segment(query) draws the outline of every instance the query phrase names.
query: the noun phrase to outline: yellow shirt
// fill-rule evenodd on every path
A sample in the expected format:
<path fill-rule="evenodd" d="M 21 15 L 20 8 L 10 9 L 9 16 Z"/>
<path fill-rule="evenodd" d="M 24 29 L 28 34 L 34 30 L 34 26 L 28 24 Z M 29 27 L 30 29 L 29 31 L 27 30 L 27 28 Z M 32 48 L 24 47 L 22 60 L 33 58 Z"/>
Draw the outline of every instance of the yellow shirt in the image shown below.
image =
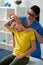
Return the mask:
<path fill-rule="evenodd" d="M 13 51 L 13 55 L 19 55 L 27 51 L 30 47 L 31 41 L 34 40 L 35 40 L 35 36 L 33 31 L 28 32 L 26 31 L 19 32 L 21 31 L 17 32 L 18 31 L 12 31 L 14 32 L 15 44 Z M 29 53 L 28 55 L 25 57 L 29 57 Z"/>

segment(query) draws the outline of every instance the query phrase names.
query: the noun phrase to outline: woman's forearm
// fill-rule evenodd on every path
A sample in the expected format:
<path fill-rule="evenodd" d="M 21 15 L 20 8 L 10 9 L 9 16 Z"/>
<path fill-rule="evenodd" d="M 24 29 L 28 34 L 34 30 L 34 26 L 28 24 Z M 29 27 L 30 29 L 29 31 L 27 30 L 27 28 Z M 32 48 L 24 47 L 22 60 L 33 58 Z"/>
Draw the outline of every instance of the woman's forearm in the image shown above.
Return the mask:
<path fill-rule="evenodd" d="M 42 35 L 38 35 L 40 34 L 36 31 L 34 31 L 39 42 L 42 43 L 43 43 L 43 38 L 40 36 Z"/>
<path fill-rule="evenodd" d="M 41 43 L 43 43 L 43 37 L 41 37 L 41 35 L 35 30 L 31 28 L 30 29 L 31 31 L 32 29 L 35 33 L 37 40 Z"/>

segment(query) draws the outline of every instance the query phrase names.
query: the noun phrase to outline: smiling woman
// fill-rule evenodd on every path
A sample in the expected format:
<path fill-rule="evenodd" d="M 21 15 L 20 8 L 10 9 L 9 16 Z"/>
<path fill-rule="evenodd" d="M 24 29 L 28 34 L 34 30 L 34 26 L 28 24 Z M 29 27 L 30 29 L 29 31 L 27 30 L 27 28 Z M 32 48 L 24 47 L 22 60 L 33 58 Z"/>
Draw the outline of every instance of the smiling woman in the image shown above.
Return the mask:
<path fill-rule="evenodd" d="M 28 9 L 28 11 L 27 11 L 27 17 L 19 17 L 24 25 L 24 26 L 27 26 L 27 28 L 33 28 L 38 33 L 38 35 L 36 35 L 36 47 L 38 48 L 33 52 L 30 55 L 34 57 L 41 58 L 41 48 L 40 48 L 40 42 L 39 42 L 39 39 L 40 39 L 40 41 L 42 40 L 43 43 L 43 33 L 42 32 L 43 32 L 43 29 L 42 26 L 40 25 L 40 23 L 39 23 L 40 7 L 36 5 L 31 6 L 30 9 Z M 39 35 L 40 37 L 37 37 Z M 36 19 L 36 18 L 38 18 Z M 42 37 L 40 38 L 40 37 Z M 37 19 L 38 19 L 38 20 Z M 42 39 L 41 39 L 42 38 Z"/>

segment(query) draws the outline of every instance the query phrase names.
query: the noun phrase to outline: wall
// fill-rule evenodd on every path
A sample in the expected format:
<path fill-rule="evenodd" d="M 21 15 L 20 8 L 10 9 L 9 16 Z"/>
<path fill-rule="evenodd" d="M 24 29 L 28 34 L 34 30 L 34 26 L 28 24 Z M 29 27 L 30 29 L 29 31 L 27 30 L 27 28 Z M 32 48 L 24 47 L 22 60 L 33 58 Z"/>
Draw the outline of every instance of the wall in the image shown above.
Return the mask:
<path fill-rule="evenodd" d="M 27 9 L 31 7 L 33 5 L 38 5 L 39 6 L 41 10 L 40 17 L 40 22 L 43 27 L 43 0 L 22 0 L 22 4 L 19 6 L 23 7 L 27 7 Z M 6 3 L 6 1 L 10 2 L 13 7 L 16 6 L 17 6 L 14 1 L 16 0 L 11 1 L 13 0 L 5 0 Z"/>

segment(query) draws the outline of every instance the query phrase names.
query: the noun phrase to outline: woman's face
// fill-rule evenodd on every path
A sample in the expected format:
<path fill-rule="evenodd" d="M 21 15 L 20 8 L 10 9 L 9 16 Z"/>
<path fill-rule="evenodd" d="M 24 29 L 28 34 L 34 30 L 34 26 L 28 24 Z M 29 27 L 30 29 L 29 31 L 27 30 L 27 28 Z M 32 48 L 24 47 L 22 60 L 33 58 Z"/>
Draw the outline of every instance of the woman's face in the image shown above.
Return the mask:
<path fill-rule="evenodd" d="M 35 19 L 36 17 L 36 15 L 32 9 L 29 9 L 27 13 L 29 21 L 30 20 L 31 21 Z"/>

